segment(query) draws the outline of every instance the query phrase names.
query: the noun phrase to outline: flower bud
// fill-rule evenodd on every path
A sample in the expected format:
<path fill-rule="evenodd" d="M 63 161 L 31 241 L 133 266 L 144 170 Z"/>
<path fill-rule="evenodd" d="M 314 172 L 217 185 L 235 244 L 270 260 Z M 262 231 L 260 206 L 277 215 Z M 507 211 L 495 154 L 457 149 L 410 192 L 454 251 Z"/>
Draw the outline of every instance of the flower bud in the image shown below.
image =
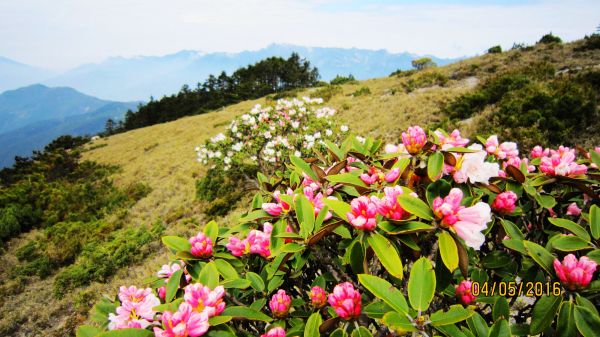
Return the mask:
<path fill-rule="evenodd" d="M 589 285 L 593 277 L 593 275 L 597 267 L 597 263 L 584 256 L 577 260 L 576 256 L 572 254 L 569 254 L 563 259 L 562 263 L 557 259 L 555 259 L 553 264 L 556 274 L 565 287 L 570 290 L 575 290 L 585 288 Z"/>
<path fill-rule="evenodd" d="M 472 291 L 472 282 L 470 281 L 464 280 L 457 286 L 456 287 L 456 296 L 464 305 L 468 305 L 472 303 L 476 300 L 476 296 L 473 295 L 471 291 Z"/>
<path fill-rule="evenodd" d="M 278 318 L 284 318 L 288 315 L 291 305 L 291 298 L 286 293 L 284 289 L 279 289 L 277 293 L 273 295 L 269 303 L 270 309 L 274 316 Z"/>
<path fill-rule="evenodd" d="M 339 317 L 345 320 L 349 320 L 358 317 L 361 311 L 361 295 L 353 286 L 349 281 L 341 284 L 336 285 L 333 292 L 328 297 L 328 302 L 333 308 Z"/>
<path fill-rule="evenodd" d="M 213 244 L 211 239 L 204 234 L 205 233 L 200 232 L 195 236 L 189 239 L 191 246 L 191 254 L 197 257 L 206 258 L 212 256 L 213 250 Z"/>
<path fill-rule="evenodd" d="M 501 193 L 496 196 L 496 198 L 492 204 L 492 208 L 496 211 L 501 214 L 510 214 L 515 210 L 518 197 L 514 192 L 510 191 L 506 191 Z"/>
<path fill-rule="evenodd" d="M 423 148 L 427 141 L 427 136 L 425 132 L 421 127 L 417 126 L 410 126 L 407 131 L 402 133 L 402 140 L 403 144 L 407 150 L 411 154 L 415 154 L 419 152 Z"/>
<path fill-rule="evenodd" d="M 325 291 L 325 290 L 318 286 L 314 286 L 309 293 L 309 296 L 311 300 L 311 305 L 316 308 L 321 308 L 325 306 L 327 302 L 327 295 Z"/>

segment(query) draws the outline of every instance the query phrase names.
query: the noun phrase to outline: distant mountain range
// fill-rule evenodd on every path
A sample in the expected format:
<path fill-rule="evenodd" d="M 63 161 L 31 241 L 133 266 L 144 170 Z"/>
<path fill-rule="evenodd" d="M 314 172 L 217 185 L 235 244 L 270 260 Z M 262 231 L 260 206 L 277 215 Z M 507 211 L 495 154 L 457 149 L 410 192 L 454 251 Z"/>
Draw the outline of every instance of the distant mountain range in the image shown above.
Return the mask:
<path fill-rule="evenodd" d="M 256 51 L 245 51 L 237 53 L 205 53 L 187 50 L 164 56 L 141 56 L 129 58 L 115 57 L 100 63 L 83 65 L 60 74 L 52 74 L 40 69 L 35 77 L 35 67 L 21 72 L 25 74 L 30 71 L 30 75 L 21 77 L 12 84 L 9 79 L 0 81 L 0 90 L 13 89 L 24 85 L 25 79 L 31 79 L 27 85 L 39 82 L 51 86 L 67 86 L 96 97 L 121 101 L 148 100 L 150 96 L 157 98 L 177 92 L 185 83 L 193 87 L 199 82 L 203 82 L 211 74 L 218 75 L 222 70 L 230 73 L 240 67 L 248 65 L 270 56 L 288 57 L 292 52 L 296 52 L 318 67 L 322 80 L 329 81 L 337 75 L 354 75 L 358 80 L 386 76 L 398 69 L 410 69 L 412 60 L 422 56 L 409 53 L 391 53 L 385 50 L 371 50 L 352 48 L 316 48 L 282 44 L 273 44 Z M 440 65 L 451 63 L 458 59 L 446 59 L 429 56 Z M 17 70 L 8 70 L 0 65 L 0 78 L 4 77 L 5 72 L 17 73 Z"/>
<path fill-rule="evenodd" d="M 43 85 L 37 84 L 0 94 L 0 117 L 4 121 L 0 126 L 0 167 L 12 165 L 15 156 L 29 156 L 32 150 L 40 149 L 56 137 L 66 134 L 76 135 L 95 134 L 104 130 L 107 119 L 122 119 L 125 112 L 129 109 L 135 110 L 139 102 L 116 102 L 103 100 L 83 94 L 71 88 L 60 87 L 52 88 Z"/>

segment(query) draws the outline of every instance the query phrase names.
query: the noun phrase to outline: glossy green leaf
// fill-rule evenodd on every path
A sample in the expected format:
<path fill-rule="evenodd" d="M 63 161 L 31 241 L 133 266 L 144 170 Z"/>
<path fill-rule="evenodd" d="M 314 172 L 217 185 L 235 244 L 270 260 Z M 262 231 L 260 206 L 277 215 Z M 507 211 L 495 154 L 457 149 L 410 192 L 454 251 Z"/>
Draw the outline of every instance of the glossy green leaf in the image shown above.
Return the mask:
<path fill-rule="evenodd" d="M 596 337 L 600 331 L 600 317 L 587 308 L 577 305 L 574 309 L 574 317 L 577 328 L 581 334 L 585 337 Z"/>
<path fill-rule="evenodd" d="M 304 337 L 318 336 L 320 335 L 319 330 L 319 328 L 323 321 L 320 312 L 317 311 L 310 316 L 307 321 L 306 324 L 304 331 Z"/>
<path fill-rule="evenodd" d="M 392 331 L 398 334 L 398 335 L 402 335 L 408 332 L 416 331 L 415 327 L 405 314 L 400 313 L 396 312 L 390 312 L 385 314 L 382 320 L 385 325 Z"/>
<path fill-rule="evenodd" d="M 233 319 L 234 318 L 230 316 L 226 316 L 221 315 L 217 316 L 216 316 L 209 318 L 209 324 L 211 327 L 227 323 Z"/>
<path fill-rule="evenodd" d="M 96 336 L 97 337 L 153 337 L 154 333 L 149 330 L 143 329 L 132 328 L 128 328 L 126 329 L 114 330 L 102 333 Z"/>
<path fill-rule="evenodd" d="M 162 239 L 163 244 L 169 248 L 172 249 L 176 251 L 188 251 L 191 249 L 191 245 L 187 239 L 181 237 L 175 236 L 163 236 Z"/>
<path fill-rule="evenodd" d="M 371 318 L 382 319 L 385 314 L 391 311 L 395 310 L 383 301 L 376 301 L 378 302 L 373 302 L 365 306 L 362 311 L 364 313 L 369 317 Z"/>
<path fill-rule="evenodd" d="M 166 287 L 165 302 L 169 303 L 170 302 L 172 301 L 175 296 L 180 284 L 182 275 L 183 275 L 183 270 L 181 269 L 174 272 L 169 279 L 169 280 Z"/>
<path fill-rule="evenodd" d="M 474 313 L 471 317 L 467 319 L 467 326 L 468 324 L 470 330 L 475 333 L 477 337 L 487 337 L 489 333 L 489 328 L 485 320 L 479 313 Z"/>
<path fill-rule="evenodd" d="M 204 285 L 209 287 L 209 288 L 213 289 L 219 285 L 219 272 L 214 261 L 211 261 L 205 265 L 202 269 L 199 274 L 198 281 Z"/>
<path fill-rule="evenodd" d="M 452 272 L 458 268 L 459 262 L 458 249 L 456 244 L 454 240 L 451 235 L 447 231 L 443 231 L 440 235 L 438 239 L 439 250 L 442 260 L 450 272 Z"/>
<path fill-rule="evenodd" d="M 591 230 L 592 235 L 596 240 L 600 238 L 600 209 L 597 205 L 593 205 L 590 207 L 589 218 L 589 222 Z"/>
<path fill-rule="evenodd" d="M 351 211 L 351 207 L 349 204 L 342 201 L 336 200 L 327 199 L 323 199 L 323 202 L 340 218 L 347 221 L 347 219 L 346 214 Z"/>
<path fill-rule="evenodd" d="M 231 316 L 235 318 L 242 318 L 250 320 L 259 321 L 270 322 L 273 320 L 268 316 L 259 311 L 247 307 L 241 306 L 228 306 L 222 313 L 223 316 Z"/>
<path fill-rule="evenodd" d="M 221 259 L 215 259 L 214 262 L 219 272 L 225 280 L 237 279 L 239 276 L 237 272 L 230 263 L 225 260 Z"/>
<path fill-rule="evenodd" d="M 76 335 L 76 337 L 94 337 L 102 332 L 102 329 L 98 327 L 86 325 L 82 325 L 77 328 Z"/>
<path fill-rule="evenodd" d="M 355 186 L 363 187 L 367 187 L 367 186 L 357 175 L 350 173 L 342 173 L 344 174 L 339 174 L 327 176 L 326 179 L 331 182 L 334 183 L 340 183 Z"/>
<path fill-rule="evenodd" d="M 562 251 L 568 251 L 566 252 L 581 250 L 586 249 L 590 249 L 592 248 L 587 241 L 584 240 L 579 237 L 573 236 L 568 236 L 562 235 L 552 241 L 553 248 Z"/>
<path fill-rule="evenodd" d="M 249 280 L 252 287 L 254 289 L 259 292 L 263 292 L 265 289 L 265 284 L 262 278 L 257 274 L 253 272 L 247 272 L 246 275 L 246 279 L 248 279 Z"/>
<path fill-rule="evenodd" d="M 401 291 L 385 280 L 376 276 L 365 274 L 359 274 L 358 279 L 361 284 L 375 296 L 383 301 L 393 309 L 399 312 L 406 314 L 409 312 L 407 303 Z"/>
<path fill-rule="evenodd" d="M 402 280 L 403 276 L 403 266 L 399 255 L 396 249 L 389 240 L 388 240 L 383 236 L 377 233 L 372 233 L 366 238 L 369 244 L 377 256 L 381 263 L 388 272 L 391 275 Z"/>
<path fill-rule="evenodd" d="M 509 319 L 510 318 L 509 311 L 509 305 L 507 300 L 505 297 L 499 296 L 495 301 L 492 311 L 492 316 L 494 320 L 495 321 L 496 321 L 501 318 L 505 319 Z"/>
<path fill-rule="evenodd" d="M 572 221 L 567 219 L 557 218 L 552 218 L 548 218 L 549 222 L 558 227 L 566 229 L 580 238 L 586 241 L 590 241 L 590 236 L 586 230 L 581 226 Z"/>
<path fill-rule="evenodd" d="M 351 336 L 354 337 L 372 337 L 372 335 L 368 329 L 363 326 L 359 326 L 358 328 L 353 331 Z M 315 334 L 314 336 L 316 336 Z"/>
<path fill-rule="evenodd" d="M 310 165 L 300 158 L 292 155 L 290 158 L 291 163 L 295 166 L 302 172 L 308 175 L 311 179 L 315 181 L 319 181 L 319 179 L 312 169 L 311 169 Z"/>
<path fill-rule="evenodd" d="M 416 310 L 423 312 L 428 309 L 430 303 L 433 298 L 435 292 L 436 280 L 434 271 L 431 263 L 427 257 L 422 257 L 412 264 L 408 286 L 408 295 L 411 306 Z"/>
<path fill-rule="evenodd" d="M 575 305 L 570 301 L 564 301 L 560 307 L 558 315 L 556 332 L 557 336 L 562 337 L 577 337 L 577 328 L 574 319 L 574 309 Z"/>
<path fill-rule="evenodd" d="M 297 220 L 300 225 L 300 235 L 306 239 L 310 235 L 313 233 L 314 229 L 315 216 L 314 213 L 314 208 L 312 204 L 305 195 L 301 194 L 296 196 L 295 201 L 295 207 Z"/>
<path fill-rule="evenodd" d="M 553 208 L 556 204 L 556 201 L 554 197 L 550 195 L 544 195 L 536 194 L 535 196 L 535 200 L 537 201 L 539 205 L 545 208 L 549 209 Z"/>
<path fill-rule="evenodd" d="M 398 197 L 398 201 L 404 210 L 421 218 L 427 220 L 433 220 L 433 213 L 429 206 L 425 202 L 418 198 L 407 194 L 403 194 Z"/>
<path fill-rule="evenodd" d="M 216 245 L 216 242 L 218 237 L 219 231 L 219 227 L 215 220 L 213 220 L 208 223 L 205 226 L 203 231 L 205 235 L 209 237 L 214 245 Z"/>
<path fill-rule="evenodd" d="M 461 305 L 453 305 L 446 311 L 440 310 L 434 313 L 430 317 L 431 324 L 437 327 L 450 324 L 454 324 L 465 320 L 472 316 L 474 313 L 473 311 L 465 308 Z"/>
<path fill-rule="evenodd" d="M 415 233 L 420 232 L 431 231 L 436 229 L 436 227 L 422 222 L 414 221 L 405 221 L 401 222 L 393 223 L 386 221 L 382 221 L 378 223 L 378 227 L 380 228 L 388 234 L 393 235 Z"/>
<path fill-rule="evenodd" d="M 537 335 L 546 329 L 553 322 L 561 303 L 563 299 L 562 297 L 547 296 L 543 296 L 537 300 L 532 312 L 532 317 L 530 329 L 530 333 L 533 335 Z"/>
<path fill-rule="evenodd" d="M 533 242 L 529 241 L 523 241 L 525 248 L 529 254 L 530 257 L 548 273 L 551 274 L 553 273 L 553 266 L 554 256 L 550 253 L 543 247 Z"/>
<path fill-rule="evenodd" d="M 442 171 L 444 163 L 444 157 L 442 153 L 440 152 L 434 152 L 429 156 L 427 166 L 427 173 L 429 178 L 433 181 L 435 181 Z"/>
<path fill-rule="evenodd" d="M 511 332 L 507 320 L 503 319 L 502 319 L 493 324 L 489 332 L 489 337 L 507 337 L 511 336 Z"/>

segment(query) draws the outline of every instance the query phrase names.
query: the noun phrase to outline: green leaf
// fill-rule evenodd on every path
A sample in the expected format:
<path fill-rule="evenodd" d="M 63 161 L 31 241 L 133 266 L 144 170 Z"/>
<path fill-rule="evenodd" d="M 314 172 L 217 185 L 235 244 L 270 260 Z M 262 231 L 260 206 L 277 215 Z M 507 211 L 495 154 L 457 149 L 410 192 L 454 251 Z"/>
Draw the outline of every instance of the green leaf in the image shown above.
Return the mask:
<path fill-rule="evenodd" d="M 400 313 L 396 312 L 389 312 L 385 314 L 382 320 L 385 325 L 392 331 L 401 336 L 409 332 L 416 331 L 415 327 L 405 314 Z"/>
<path fill-rule="evenodd" d="M 366 238 L 369 244 L 377 256 L 381 263 L 385 268 L 389 274 L 397 278 L 402 279 L 403 277 L 403 266 L 399 255 L 395 247 L 385 237 L 380 234 L 376 233 L 372 233 Z"/>
<path fill-rule="evenodd" d="M 305 248 L 305 246 L 295 243 L 287 243 L 289 244 L 285 244 L 281 249 L 281 252 L 286 253 L 295 253 L 303 251 Z"/>
<path fill-rule="evenodd" d="M 459 264 L 458 249 L 456 244 L 453 238 L 448 232 L 444 231 L 440 235 L 438 239 L 439 250 L 442 260 L 450 272 L 452 272 L 457 269 Z"/>
<path fill-rule="evenodd" d="M 544 195 L 536 194 L 535 197 L 536 201 L 540 204 L 539 205 L 545 208 L 550 209 L 556 205 L 556 201 L 555 198 L 550 195 Z"/>
<path fill-rule="evenodd" d="M 428 309 L 430 303 L 434 295 L 436 283 L 435 273 L 431 262 L 426 257 L 422 257 L 413 264 L 410 274 L 410 278 L 408 284 L 408 296 L 412 307 L 416 310 L 423 312 Z"/>
<path fill-rule="evenodd" d="M 79 326 L 76 333 L 76 337 L 94 337 L 102 332 L 102 329 L 98 327 L 86 325 L 81 325 L 83 326 Z"/>
<path fill-rule="evenodd" d="M 361 311 L 367 315 L 367 316 L 371 318 L 382 319 L 385 314 L 391 311 L 393 311 L 393 308 L 392 308 L 384 302 L 380 301 L 376 301 L 378 302 L 373 302 L 364 307 L 363 311 Z"/>
<path fill-rule="evenodd" d="M 357 274 L 364 273 L 365 257 L 365 253 L 364 248 L 361 242 L 357 240 L 350 247 L 348 251 L 348 255 L 349 263 L 353 271 Z"/>
<path fill-rule="evenodd" d="M 237 278 L 239 279 L 231 280 L 224 280 L 222 284 L 226 289 L 245 289 L 251 286 L 251 284 L 249 280 L 241 278 Z"/>
<path fill-rule="evenodd" d="M 144 329 L 130 328 L 125 329 L 115 330 L 114 330 L 102 333 L 96 336 L 97 337 L 153 337 L 154 333 L 148 330 Z"/>
<path fill-rule="evenodd" d="M 372 337 L 372 335 L 368 329 L 363 326 L 359 326 L 358 328 L 353 331 L 351 336 L 354 337 Z M 313 336 L 318 336 L 316 335 L 310 335 Z"/>
<path fill-rule="evenodd" d="M 448 195 L 451 189 L 451 185 L 447 181 L 440 179 L 428 185 L 426 191 L 426 198 L 429 205 L 432 206 L 433 204 L 433 200 L 437 197 L 442 197 Z"/>
<path fill-rule="evenodd" d="M 328 140 L 325 140 L 324 142 L 327 147 L 334 155 L 338 157 L 339 160 L 343 160 L 345 156 L 345 153 L 334 143 Z"/>
<path fill-rule="evenodd" d="M 507 337 L 511 336 L 511 333 L 508 322 L 504 319 L 502 319 L 493 324 L 489 332 L 489 337 Z"/>
<path fill-rule="evenodd" d="M 99 323 L 102 327 L 106 327 L 108 324 L 108 316 L 110 313 L 114 313 L 118 305 L 115 303 L 110 301 L 103 297 L 100 301 L 93 306 L 90 317 L 93 322 Z"/>
<path fill-rule="evenodd" d="M 319 328 L 323 321 L 320 312 L 315 312 L 308 318 L 304 331 L 304 337 L 320 336 L 319 330 Z"/>
<path fill-rule="evenodd" d="M 541 246 L 533 242 L 529 241 L 522 241 L 530 257 L 548 273 L 552 275 L 553 267 L 554 256 Z"/>
<path fill-rule="evenodd" d="M 296 215 L 298 222 L 300 226 L 300 235 L 305 239 L 314 232 L 314 220 L 315 222 L 314 208 L 312 204 L 304 194 L 296 196 L 295 205 Z"/>
<path fill-rule="evenodd" d="M 176 251 L 188 251 L 191 249 L 191 245 L 187 239 L 181 237 L 175 236 L 163 236 L 162 239 L 163 244 L 169 248 L 172 249 Z"/>
<path fill-rule="evenodd" d="M 596 205 L 592 205 L 590 209 L 589 216 L 589 222 L 591 229 L 592 236 L 597 240 L 600 236 L 600 208 Z M 600 156 L 600 153 L 596 155 Z"/>
<path fill-rule="evenodd" d="M 421 232 L 426 231 L 431 231 L 436 229 L 436 227 L 422 222 L 414 221 L 409 221 L 397 222 L 393 223 L 386 221 L 382 221 L 378 223 L 378 227 L 380 228 L 388 234 L 393 235 L 413 233 Z"/>
<path fill-rule="evenodd" d="M 577 337 L 577 328 L 574 319 L 574 304 L 570 301 L 564 301 L 560 307 L 558 315 L 556 332 L 557 336 L 564 337 Z"/>
<path fill-rule="evenodd" d="M 600 317 L 587 308 L 579 306 L 575 306 L 574 313 L 574 317 L 576 326 L 580 333 L 585 337 L 591 337 L 598 336 L 598 332 L 600 331 Z"/>
<path fill-rule="evenodd" d="M 255 210 L 245 215 L 240 218 L 240 223 L 246 223 L 255 221 L 260 219 L 264 219 L 271 218 L 271 215 L 270 215 L 265 211 L 261 209 L 259 210 Z"/>
<path fill-rule="evenodd" d="M 596 315 L 598 316 L 599 315 L 598 310 L 597 310 L 595 305 L 591 301 L 584 297 L 578 294 L 577 293 L 576 299 L 576 303 L 578 306 L 585 307 L 591 311 Z"/>
<path fill-rule="evenodd" d="M 250 320 L 259 321 L 263 321 L 268 323 L 273 320 L 268 316 L 259 311 L 247 307 L 241 306 L 228 306 L 222 313 L 223 316 L 231 316 L 235 318 L 242 318 Z"/>
<path fill-rule="evenodd" d="M 202 269 L 199 274 L 198 281 L 209 288 L 213 289 L 219 285 L 219 272 L 214 261 L 211 261 L 205 265 Z"/>
<path fill-rule="evenodd" d="M 347 335 L 346 331 L 341 328 L 338 328 L 331 333 L 330 337 L 347 337 Z"/>
<path fill-rule="evenodd" d="M 217 237 L 218 239 L 219 229 L 217 222 L 213 220 L 208 223 L 205 226 L 203 231 L 205 235 L 209 237 L 214 245 L 216 245 Z"/>
<path fill-rule="evenodd" d="M 166 303 L 158 305 L 154 307 L 153 306 L 153 310 L 159 312 L 163 312 L 167 311 L 174 312 L 178 310 L 179 305 L 183 302 L 183 298 L 178 298 L 169 303 Z"/>
<path fill-rule="evenodd" d="M 474 313 L 472 310 L 466 309 L 461 305 L 452 305 L 446 313 L 442 310 L 437 311 L 430 316 L 430 320 L 433 326 L 440 326 L 457 323 L 465 320 L 472 316 Z"/>
<path fill-rule="evenodd" d="M 172 301 L 175 296 L 180 284 L 182 275 L 183 275 L 183 270 L 179 269 L 172 274 L 168 281 L 166 288 L 165 302 L 169 303 L 170 302 Z"/>
<path fill-rule="evenodd" d="M 342 173 L 344 174 L 339 174 L 327 176 L 326 179 L 331 182 L 334 183 L 340 183 L 348 185 L 363 187 L 368 187 L 359 177 L 354 174 L 350 173 Z"/>
<path fill-rule="evenodd" d="M 255 209 L 261 208 L 263 201 L 262 194 L 259 192 L 255 194 L 252 201 L 252 208 Z"/>
<path fill-rule="evenodd" d="M 365 274 L 359 274 L 358 279 L 361 284 L 375 296 L 383 301 L 393 309 L 401 313 L 408 314 L 408 305 L 401 291 L 385 280 L 376 276 Z"/>
<path fill-rule="evenodd" d="M 427 166 L 427 173 L 429 177 L 432 181 L 435 181 L 442 171 L 444 162 L 444 157 L 442 153 L 440 152 L 435 152 L 429 156 Z"/>
<path fill-rule="evenodd" d="M 592 161 L 595 164 L 599 167 L 600 167 L 600 154 L 594 151 L 591 151 L 590 153 Z"/>
<path fill-rule="evenodd" d="M 596 249 L 586 254 L 587 257 L 594 261 L 598 264 L 600 264 L 600 249 Z"/>
<path fill-rule="evenodd" d="M 246 277 L 250 282 L 252 288 L 259 292 L 263 292 L 265 289 L 265 284 L 262 278 L 257 274 L 253 272 L 248 272 L 246 273 Z"/>
<path fill-rule="evenodd" d="M 315 173 L 314 173 L 309 164 L 304 161 L 300 158 L 292 155 L 290 158 L 291 163 L 303 172 L 308 175 L 311 179 L 315 181 L 319 181 L 319 179 Z"/>
<path fill-rule="evenodd" d="M 224 280 L 230 280 L 239 278 L 239 276 L 237 272 L 230 263 L 222 259 L 215 259 L 214 261 L 218 271 L 222 275 Z"/>
<path fill-rule="evenodd" d="M 347 221 L 347 217 L 346 214 L 351 211 L 351 207 L 349 204 L 342 201 L 336 200 L 327 199 L 323 199 L 323 202 L 340 218 L 346 221 Z"/>
<path fill-rule="evenodd" d="M 546 296 L 542 296 L 535 304 L 532 313 L 532 317 L 530 329 L 530 333 L 533 335 L 537 335 L 544 331 L 547 327 L 551 325 L 554 320 L 554 318 L 563 299 L 562 297 Z"/>
<path fill-rule="evenodd" d="M 502 240 L 502 244 L 506 247 L 513 250 L 517 251 L 525 255 L 527 255 L 528 254 L 523 243 L 522 239 L 509 239 L 507 240 Z"/>
<path fill-rule="evenodd" d="M 229 316 L 225 316 L 219 315 L 221 316 L 216 316 L 209 318 L 209 324 L 211 327 L 227 323 L 233 319 L 233 317 Z"/>
<path fill-rule="evenodd" d="M 520 230 L 514 223 L 510 221 L 505 219 L 501 219 L 501 223 L 504 229 L 508 236 L 512 239 L 519 240 L 523 240 L 525 237 L 523 233 Z"/>
<path fill-rule="evenodd" d="M 493 307 L 492 314 L 494 321 L 496 321 L 501 318 L 506 319 L 510 318 L 509 313 L 509 305 L 507 300 L 505 297 L 499 296 L 496 300 Z"/>
<path fill-rule="evenodd" d="M 455 325 L 451 324 L 440 326 L 435 326 L 436 330 L 440 331 L 444 336 L 453 337 L 468 337 L 464 330 L 462 331 Z"/>
<path fill-rule="evenodd" d="M 478 150 L 461 147 L 454 147 L 444 150 L 444 152 L 463 153 L 475 153 L 479 151 L 481 150 Z"/>
<path fill-rule="evenodd" d="M 556 249 L 562 251 L 568 251 L 566 252 L 581 250 L 586 249 L 590 249 L 592 248 L 589 243 L 582 239 L 578 237 L 574 236 L 567 236 L 563 235 L 552 241 L 552 246 Z"/>
<path fill-rule="evenodd" d="M 476 337 L 487 337 L 489 333 L 489 328 L 485 320 L 479 313 L 475 313 L 468 319 L 467 320 L 467 325 L 470 327 L 468 328 L 478 336 Z"/>
<path fill-rule="evenodd" d="M 424 202 L 418 198 L 407 194 L 403 194 L 398 197 L 398 201 L 403 209 L 423 219 L 428 220 L 433 220 L 433 213 L 428 205 Z"/>
<path fill-rule="evenodd" d="M 560 227 L 568 230 L 572 233 L 576 235 L 580 238 L 586 241 L 590 241 L 590 237 L 586 230 L 581 226 L 572 221 L 567 219 L 557 218 L 552 218 L 548 218 L 549 222 L 558 227 Z"/>

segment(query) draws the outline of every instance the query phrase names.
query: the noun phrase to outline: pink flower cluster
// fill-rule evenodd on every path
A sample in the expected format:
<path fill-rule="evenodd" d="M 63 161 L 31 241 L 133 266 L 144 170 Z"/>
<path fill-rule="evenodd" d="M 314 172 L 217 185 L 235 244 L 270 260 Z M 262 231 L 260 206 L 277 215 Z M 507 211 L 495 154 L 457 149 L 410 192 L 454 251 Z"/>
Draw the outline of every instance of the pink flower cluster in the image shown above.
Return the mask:
<path fill-rule="evenodd" d="M 512 157 L 507 159 L 507 160 L 502 162 L 502 165 L 503 169 L 498 172 L 498 176 L 502 177 L 506 177 L 506 172 L 504 171 L 510 165 L 511 165 L 519 169 L 521 169 L 521 165 L 524 164 L 528 172 L 530 173 L 535 171 L 535 166 L 529 164 L 529 160 L 527 158 L 513 157 Z"/>
<path fill-rule="evenodd" d="M 327 302 L 327 294 L 324 289 L 318 286 L 314 286 L 309 293 L 309 296 L 311 301 L 311 305 L 316 308 L 321 308 L 325 306 Z"/>
<path fill-rule="evenodd" d="M 460 301 L 463 305 L 468 305 L 472 303 L 476 300 L 477 297 L 472 294 L 472 283 L 471 281 L 463 280 L 460 284 L 456 286 L 456 296 Z"/>
<path fill-rule="evenodd" d="M 585 174 L 587 171 L 587 166 L 576 163 L 576 155 L 575 150 L 561 145 L 558 150 L 549 150 L 547 149 L 540 152 L 540 148 L 536 146 L 532 152 L 532 157 L 535 150 L 535 155 L 540 155 L 541 161 L 539 166 L 541 171 L 547 175 L 560 176 L 568 176 Z"/>
<path fill-rule="evenodd" d="M 213 252 L 213 244 L 211 239 L 204 234 L 205 233 L 200 232 L 195 236 L 189 239 L 191 246 L 191 254 L 197 257 L 206 258 L 212 256 Z"/>
<path fill-rule="evenodd" d="M 278 190 L 273 193 L 273 196 L 276 202 L 274 203 L 262 203 L 262 209 L 272 216 L 279 216 L 283 213 L 289 212 L 291 206 L 280 198 L 281 192 Z M 289 187 L 286 194 L 292 196 L 294 195 L 294 192 Z"/>
<path fill-rule="evenodd" d="M 569 215 L 574 216 L 578 216 L 581 214 L 582 210 L 578 207 L 577 203 L 573 202 L 567 208 L 566 214 Z"/>
<path fill-rule="evenodd" d="M 127 287 L 121 286 L 118 296 L 121 304 L 116 310 L 116 316 L 113 312 L 109 314 L 109 330 L 113 330 L 129 328 L 147 328 L 153 321 L 156 313 L 152 308 L 160 304 L 160 300 L 152 293 L 152 289 L 148 288 L 144 289 L 139 289 L 134 286 Z"/>
<path fill-rule="evenodd" d="M 361 311 L 361 295 L 353 286 L 350 282 L 347 282 L 336 285 L 332 293 L 329 294 L 328 298 L 328 302 L 333 308 L 339 317 L 345 320 L 349 320 L 358 317 Z"/>
<path fill-rule="evenodd" d="M 457 188 L 453 188 L 445 198 L 438 197 L 434 199 L 433 204 L 434 213 L 439 220 L 442 227 L 452 228 L 465 242 L 467 246 L 471 247 L 478 251 L 485 240 L 485 236 L 480 232 L 487 228 L 487 224 L 491 219 L 491 211 L 490 207 L 487 203 L 479 202 L 470 207 L 461 206 L 463 192 Z"/>
<path fill-rule="evenodd" d="M 183 261 L 177 261 L 170 265 L 166 264 L 161 267 L 161 270 L 158 271 L 157 276 L 165 279 L 165 284 L 168 283 L 168 279 L 170 278 L 172 274 L 178 270 L 182 269 L 184 264 Z M 167 287 L 163 286 L 158 289 L 158 294 L 161 299 L 164 299 L 166 294 L 166 288 Z M 189 282 L 191 279 L 191 275 L 185 274 L 186 281 Z"/>
<path fill-rule="evenodd" d="M 439 143 L 443 149 L 454 147 L 464 147 L 471 141 L 467 138 L 462 138 L 460 134 L 459 130 L 455 129 L 448 135 L 441 131 L 437 130 L 433 133 L 438 137 Z"/>
<path fill-rule="evenodd" d="M 242 240 L 236 237 L 230 237 L 229 241 L 226 247 L 233 255 L 238 257 L 249 253 L 254 254 L 258 254 L 267 259 L 271 255 L 270 250 L 270 240 L 273 227 L 271 223 L 265 222 L 263 225 L 263 231 L 255 230 L 251 230 L 247 237 Z"/>
<path fill-rule="evenodd" d="M 279 318 L 284 318 L 288 316 L 291 305 L 291 299 L 289 295 L 287 295 L 285 290 L 279 289 L 277 293 L 273 295 L 269 303 L 269 307 L 274 317 Z"/>
<path fill-rule="evenodd" d="M 414 155 L 420 152 L 425 145 L 427 141 L 427 136 L 424 130 L 419 126 L 410 126 L 407 131 L 402 133 L 402 141 L 404 146 L 409 153 Z"/>
<path fill-rule="evenodd" d="M 185 286 L 184 302 L 180 304 L 177 311 L 173 313 L 166 310 L 162 315 L 162 328 L 155 327 L 154 332 L 156 337 L 195 337 L 204 335 L 209 328 L 209 324 L 208 319 L 221 314 L 226 306 L 223 300 L 225 293 L 223 286 L 218 286 L 213 290 L 201 284 L 198 283 Z"/>
<path fill-rule="evenodd" d="M 279 327 L 274 327 L 276 328 L 271 329 L 267 332 L 266 333 L 261 335 L 260 337 L 284 337 L 286 336 L 286 332 L 283 328 Z"/>
<path fill-rule="evenodd" d="M 374 229 L 377 225 L 376 221 L 376 217 L 378 212 L 377 205 L 373 200 L 379 200 L 375 197 L 370 198 L 366 196 L 361 196 L 356 198 L 351 201 L 351 211 L 346 214 L 347 218 L 351 225 L 360 230 L 370 231 Z"/>
<path fill-rule="evenodd" d="M 563 259 L 562 264 L 559 259 L 555 259 L 553 264 L 556 274 L 565 287 L 570 290 L 574 290 L 586 288 L 590 284 L 597 267 L 597 263 L 586 256 L 581 257 L 578 261 L 576 256 L 572 254 L 569 254 Z"/>
<path fill-rule="evenodd" d="M 510 191 L 506 191 L 497 195 L 491 207 L 496 211 L 501 214 L 511 214 L 515 210 L 518 197 L 514 192 Z"/>
<path fill-rule="evenodd" d="M 510 158 L 517 157 L 519 153 L 516 143 L 512 142 L 504 142 L 500 144 L 496 135 L 491 135 L 487 140 L 485 145 L 486 151 L 490 154 L 495 156 L 500 159 L 505 159 Z"/>
<path fill-rule="evenodd" d="M 384 181 L 388 183 L 392 183 L 397 180 L 400 175 L 400 171 L 399 168 L 394 168 L 386 173 L 384 173 L 375 167 L 371 167 L 367 173 L 360 174 L 360 178 L 365 184 L 370 185 L 381 183 Z"/>
<path fill-rule="evenodd" d="M 303 190 L 304 194 L 311 203 L 313 205 L 314 211 L 315 216 L 317 216 L 321 210 L 325 205 L 323 201 L 324 197 L 321 192 L 315 194 L 315 190 L 311 187 L 306 186 Z M 329 220 L 332 216 L 332 212 L 328 211 L 325 216 L 324 221 Z M 337 199 L 334 197 L 328 197 L 328 199 Z"/>
<path fill-rule="evenodd" d="M 398 196 L 403 195 L 403 190 L 401 186 L 397 185 L 393 187 L 384 187 L 384 197 L 380 199 L 372 196 L 371 200 L 376 206 L 377 212 L 383 216 L 391 220 L 402 220 L 410 216 L 410 213 L 403 209 L 398 202 Z"/>

